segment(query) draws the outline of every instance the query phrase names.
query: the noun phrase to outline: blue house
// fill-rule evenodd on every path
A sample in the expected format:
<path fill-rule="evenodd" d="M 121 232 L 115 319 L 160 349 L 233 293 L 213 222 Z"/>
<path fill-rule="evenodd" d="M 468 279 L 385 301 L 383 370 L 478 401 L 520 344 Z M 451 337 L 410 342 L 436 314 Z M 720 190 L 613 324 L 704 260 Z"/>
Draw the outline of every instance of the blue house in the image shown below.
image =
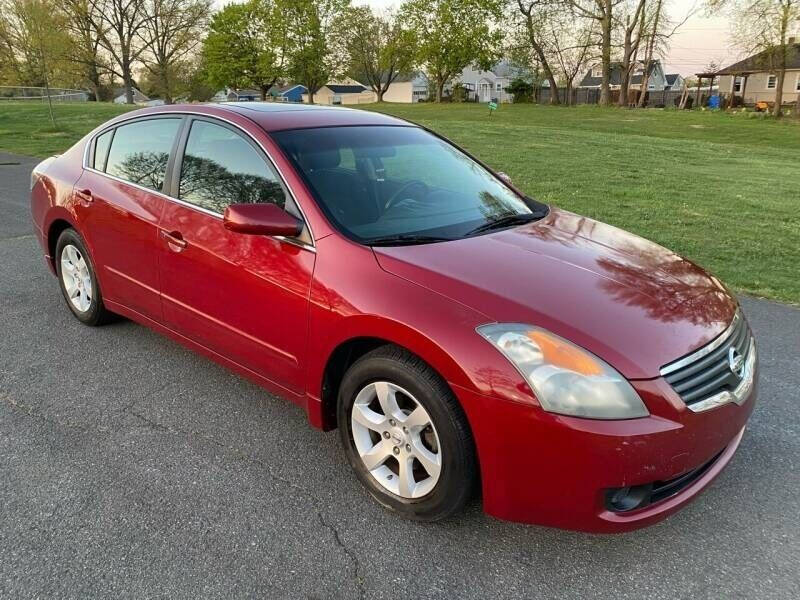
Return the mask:
<path fill-rule="evenodd" d="M 298 103 L 302 102 L 302 95 L 308 92 L 305 86 L 298 84 L 290 84 L 283 86 L 273 86 L 268 93 L 278 102 L 294 102 Z"/>

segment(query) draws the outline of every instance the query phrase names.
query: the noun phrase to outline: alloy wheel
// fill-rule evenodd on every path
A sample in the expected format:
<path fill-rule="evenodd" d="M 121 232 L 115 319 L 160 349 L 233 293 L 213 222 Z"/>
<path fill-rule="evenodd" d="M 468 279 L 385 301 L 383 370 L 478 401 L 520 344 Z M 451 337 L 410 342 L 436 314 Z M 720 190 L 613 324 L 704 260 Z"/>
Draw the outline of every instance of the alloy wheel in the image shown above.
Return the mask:
<path fill-rule="evenodd" d="M 442 466 L 442 452 L 438 435 L 428 412 L 409 392 L 391 382 L 379 381 L 366 385 L 357 395 L 352 407 L 351 420 L 353 440 L 364 467 L 381 486 L 394 494 L 407 499 L 421 498 L 431 492 L 435 487 L 440 475 Z"/>
<path fill-rule="evenodd" d="M 81 252 L 75 245 L 67 244 L 61 251 L 61 277 L 67 297 L 74 308 L 80 312 L 86 312 L 90 309 L 93 297 L 93 293 L 91 276 L 87 262 Z"/>

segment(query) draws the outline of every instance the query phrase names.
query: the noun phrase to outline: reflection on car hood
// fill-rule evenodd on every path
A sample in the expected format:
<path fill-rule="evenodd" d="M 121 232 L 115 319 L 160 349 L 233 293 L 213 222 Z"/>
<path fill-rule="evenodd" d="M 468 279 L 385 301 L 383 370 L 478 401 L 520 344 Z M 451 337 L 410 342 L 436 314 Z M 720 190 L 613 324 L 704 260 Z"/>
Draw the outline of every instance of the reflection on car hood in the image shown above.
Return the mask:
<path fill-rule="evenodd" d="M 485 314 L 491 321 L 528 323 L 544 327 L 592 351 L 631 379 L 658 377 L 660 367 L 700 347 L 721 333 L 732 319 L 737 305 L 719 281 L 691 262 L 658 245 L 614 227 L 555 208 L 547 217 L 534 223 L 490 234 L 446 243 L 374 249 L 382 269 L 438 292 Z"/>

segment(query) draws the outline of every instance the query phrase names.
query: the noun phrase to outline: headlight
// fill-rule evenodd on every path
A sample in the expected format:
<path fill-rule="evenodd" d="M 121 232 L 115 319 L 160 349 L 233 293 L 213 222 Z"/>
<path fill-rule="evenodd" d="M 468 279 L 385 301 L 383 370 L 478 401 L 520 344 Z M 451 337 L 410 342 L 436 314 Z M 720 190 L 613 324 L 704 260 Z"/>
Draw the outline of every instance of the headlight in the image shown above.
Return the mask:
<path fill-rule="evenodd" d="M 649 414 L 641 399 L 626 379 L 609 365 L 594 355 L 574 344 L 541 328 L 519 324 L 489 324 L 477 328 L 478 332 L 504 354 L 529 383 L 544 410 L 560 414 L 597 419 L 623 419 L 643 417 Z"/>

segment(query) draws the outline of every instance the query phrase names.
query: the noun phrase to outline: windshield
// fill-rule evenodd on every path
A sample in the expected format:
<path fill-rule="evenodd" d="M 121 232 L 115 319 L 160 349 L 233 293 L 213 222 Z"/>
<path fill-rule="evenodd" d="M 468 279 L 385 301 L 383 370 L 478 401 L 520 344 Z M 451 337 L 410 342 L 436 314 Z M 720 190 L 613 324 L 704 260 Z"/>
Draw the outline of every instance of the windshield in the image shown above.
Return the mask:
<path fill-rule="evenodd" d="M 362 243 L 418 243 L 456 239 L 490 230 L 495 226 L 509 226 L 544 216 L 546 207 L 515 193 L 480 165 L 453 146 L 420 128 L 391 126 L 356 126 L 279 131 L 271 134 L 302 174 L 325 212 L 346 235 Z"/>

